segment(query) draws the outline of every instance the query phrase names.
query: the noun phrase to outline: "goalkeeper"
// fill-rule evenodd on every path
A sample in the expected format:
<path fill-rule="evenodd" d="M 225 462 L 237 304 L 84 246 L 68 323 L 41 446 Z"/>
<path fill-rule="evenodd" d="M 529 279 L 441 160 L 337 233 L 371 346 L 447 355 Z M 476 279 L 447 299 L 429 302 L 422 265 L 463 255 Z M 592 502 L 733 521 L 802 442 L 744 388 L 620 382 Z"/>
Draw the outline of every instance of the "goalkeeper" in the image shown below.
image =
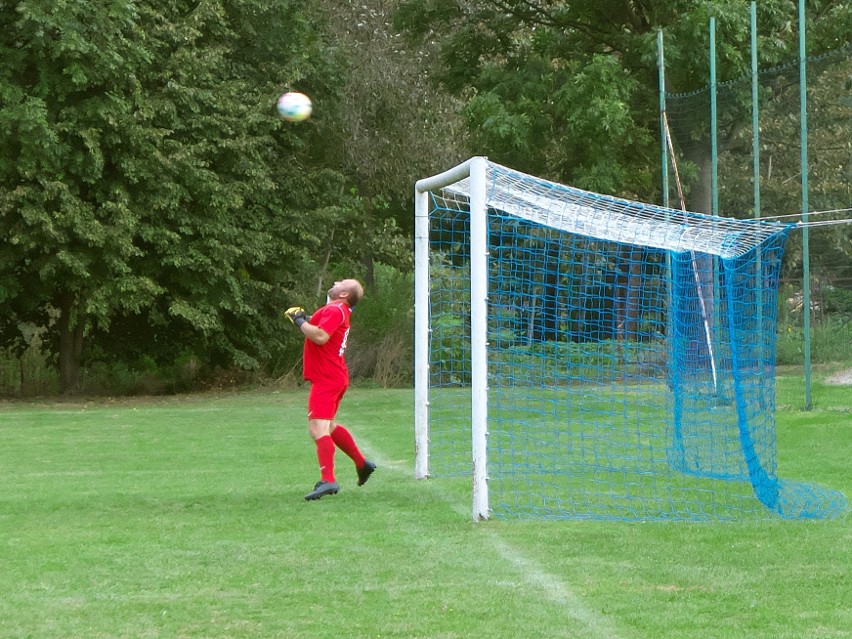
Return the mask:
<path fill-rule="evenodd" d="M 309 432 L 315 443 L 321 476 L 311 492 L 304 496 L 306 500 L 316 500 L 330 494 L 337 494 L 339 489 L 334 470 L 334 457 L 337 446 L 355 462 L 359 487 L 367 481 L 376 468 L 375 464 L 365 459 L 347 428 L 334 421 L 340 403 L 349 385 L 349 375 L 344 356 L 350 327 L 350 314 L 363 295 L 363 287 L 356 279 L 337 280 L 328 291 L 328 303 L 309 317 L 302 307 L 290 307 L 284 314 L 305 336 L 303 363 L 303 377 L 311 383 L 308 400 L 308 414 Z"/>

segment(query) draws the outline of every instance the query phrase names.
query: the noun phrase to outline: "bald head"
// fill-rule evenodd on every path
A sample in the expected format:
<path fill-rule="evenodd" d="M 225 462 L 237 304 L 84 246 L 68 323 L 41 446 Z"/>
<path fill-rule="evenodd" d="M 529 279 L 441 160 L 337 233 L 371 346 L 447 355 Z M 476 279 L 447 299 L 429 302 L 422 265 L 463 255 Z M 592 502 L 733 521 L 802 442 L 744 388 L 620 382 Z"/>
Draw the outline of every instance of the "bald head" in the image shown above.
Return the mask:
<path fill-rule="evenodd" d="M 363 297 L 364 293 L 362 285 L 356 279 L 343 279 L 345 280 L 336 281 L 332 287 L 328 290 L 328 296 L 330 301 L 342 300 L 346 302 L 350 308 L 355 306 Z"/>

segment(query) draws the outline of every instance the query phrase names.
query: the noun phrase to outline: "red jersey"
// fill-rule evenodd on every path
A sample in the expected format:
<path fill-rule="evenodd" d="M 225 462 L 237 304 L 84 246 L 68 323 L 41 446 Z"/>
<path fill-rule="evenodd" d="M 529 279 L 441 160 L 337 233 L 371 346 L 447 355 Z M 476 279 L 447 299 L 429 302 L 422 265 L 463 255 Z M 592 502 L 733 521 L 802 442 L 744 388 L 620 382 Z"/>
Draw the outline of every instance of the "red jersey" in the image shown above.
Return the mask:
<path fill-rule="evenodd" d="M 350 320 L 351 310 L 345 302 L 337 301 L 323 306 L 312 315 L 309 323 L 322 329 L 330 336 L 328 341 L 321 347 L 306 338 L 304 346 L 303 377 L 310 382 L 336 386 L 348 386 L 349 376 L 344 356 L 350 328 Z"/>

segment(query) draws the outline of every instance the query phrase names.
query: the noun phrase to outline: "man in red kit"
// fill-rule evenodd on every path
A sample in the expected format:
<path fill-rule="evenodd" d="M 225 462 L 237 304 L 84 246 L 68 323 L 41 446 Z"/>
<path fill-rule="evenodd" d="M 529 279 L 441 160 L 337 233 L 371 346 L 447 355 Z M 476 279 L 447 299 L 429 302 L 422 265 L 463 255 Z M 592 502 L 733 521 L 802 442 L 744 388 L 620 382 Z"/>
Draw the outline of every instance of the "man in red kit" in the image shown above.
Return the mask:
<path fill-rule="evenodd" d="M 363 295 L 363 287 L 356 279 L 337 280 L 328 292 L 328 302 L 311 316 L 307 315 L 302 307 L 291 307 L 284 314 L 305 336 L 303 363 L 303 378 L 311 383 L 308 401 L 309 432 L 315 442 L 321 475 L 313 490 L 305 496 L 305 500 L 316 500 L 330 494 L 337 494 L 339 490 L 334 471 L 334 454 L 337 446 L 355 462 L 359 486 L 365 484 L 376 468 L 375 464 L 365 459 L 347 428 L 334 421 L 340 403 L 349 385 L 349 375 L 344 356 L 350 328 L 350 314 Z"/>

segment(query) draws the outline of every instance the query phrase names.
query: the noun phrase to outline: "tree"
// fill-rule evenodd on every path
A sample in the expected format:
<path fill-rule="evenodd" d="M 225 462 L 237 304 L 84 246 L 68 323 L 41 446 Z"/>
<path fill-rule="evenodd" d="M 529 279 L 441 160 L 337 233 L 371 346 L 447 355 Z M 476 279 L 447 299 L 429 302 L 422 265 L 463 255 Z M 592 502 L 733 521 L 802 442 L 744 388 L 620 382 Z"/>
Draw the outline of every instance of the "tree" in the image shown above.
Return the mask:
<path fill-rule="evenodd" d="M 443 64 L 436 80 L 465 102 L 464 112 L 475 152 L 524 171 L 586 189 L 649 202 L 659 201 L 659 112 L 656 32 L 664 33 L 667 91 L 687 93 L 709 84 L 709 17 L 717 19 L 717 64 L 719 81 L 734 79 L 749 70 L 749 6 L 740 0 L 657 0 L 641 2 L 630 0 L 473 0 L 410 0 L 403 4 L 396 19 L 413 37 L 439 41 Z M 689 210 L 711 213 L 709 116 L 696 120 L 674 140 L 683 155 L 682 173 L 689 178 L 685 185 Z M 797 50 L 796 3 L 785 0 L 767 0 L 757 4 L 760 60 L 766 66 L 794 58 Z M 821 0 L 808 3 L 807 14 L 810 52 L 826 51 L 848 40 L 852 7 L 845 1 Z M 744 109 L 724 123 L 719 135 L 721 149 L 739 143 L 743 126 L 749 124 L 750 110 Z M 624 310 L 634 306 L 622 300 Z"/>
<path fill-rule="evenodd" d="M 403 3 L 396 21 L 412 35 L 439 41 L 444 65 L 437 78 L 443 86 L 466 101 L 465 114 L 476 145 L 494 159 L 534 173 L 598 191 L 653 201 L 658 194 L 659 134 L 657 57 L 657 30 L 664 31 L 668 89 L 674 92 L 692 91 L 708 84 L 708 23 L 713 15 L 719 24 L 717 53 L 720 81 L 741 76 L 749 67 L 748 5 L 740 0 L 656 0 L 649 2 L 584 0 L 568 2 L 561 0 L 476 0 L 470 3 L 453 0 L 412 1 Z M 788 0 L 769 0 L 758 3 L 761 59 L 767 66 L 788 58 L 796 52 L 796 6 Z M 812 50 L 821 51 L 837 46 L 848 37 L 849 3 L 830 0 L 812 3 L 808 15 Z M 693 139 L 706 134 L 706 128 L 685 134 Z"/>
<path fill-rule="evenodd" d="M 79 387 L 79 370 L 86 335 L 109 341 L 112 327 L 125 323 L 142 331 L 141 342 L 157 328 L 166 335 L 161 353 L 174 356 L 174 335 L 189 335 L 205 353 L 247 367 L 258 366 L 258 357 L 273 348 L 281 298 L 304 289 L 302 273 L 326 238 L 315 233 L 340 202 L 341 175 L 315 162 L 306 139 L 324 136 L 322 120 L 299 129 L 281 124 L 274 116 L 274 101 L 281 88 L 298 81 L 320 97 L 334 81 L 335 60 L 297 1 L 204 2 L 115 0 L 104 3 L 26 1 L 1 3 L 0 28 L 4 54 L 0 64 L 0 219 L 6 245 L 0 263 L 0 310 L 7 319 L 1 327 L 4 343 L 19 343 L 23 323 L 48 327 L 56 342 L 63 390 L 70 393 Z"/>
<path fill-rule="evenodd" d="M 444 170 L 447 166 L 462 160 L 465 151 L 463 123 L 458 113 L 459 101 L 431 83 L 428 71 L 437 62 L 432 49 L 427 43 L 408 47 L 391 20 L 401 0 L 322 0 L 316 4 L 325 21 L 325 27 L 341 53 L 344 63 L 337 92 L 334 117 L 339 129 L 326 147 L 327 161 L 350 177 L 352 191 L 362 212 L 361 222 L 336 229 L 335 242 L 343 241 L 337 257 L 344 252 L 360 261 L 370 284 L 373 261 L 379 261 L 407 271 L 411 265 L 410 234 L 413 226 L 411 217 L 413 182 L 420 177 Z"/>

